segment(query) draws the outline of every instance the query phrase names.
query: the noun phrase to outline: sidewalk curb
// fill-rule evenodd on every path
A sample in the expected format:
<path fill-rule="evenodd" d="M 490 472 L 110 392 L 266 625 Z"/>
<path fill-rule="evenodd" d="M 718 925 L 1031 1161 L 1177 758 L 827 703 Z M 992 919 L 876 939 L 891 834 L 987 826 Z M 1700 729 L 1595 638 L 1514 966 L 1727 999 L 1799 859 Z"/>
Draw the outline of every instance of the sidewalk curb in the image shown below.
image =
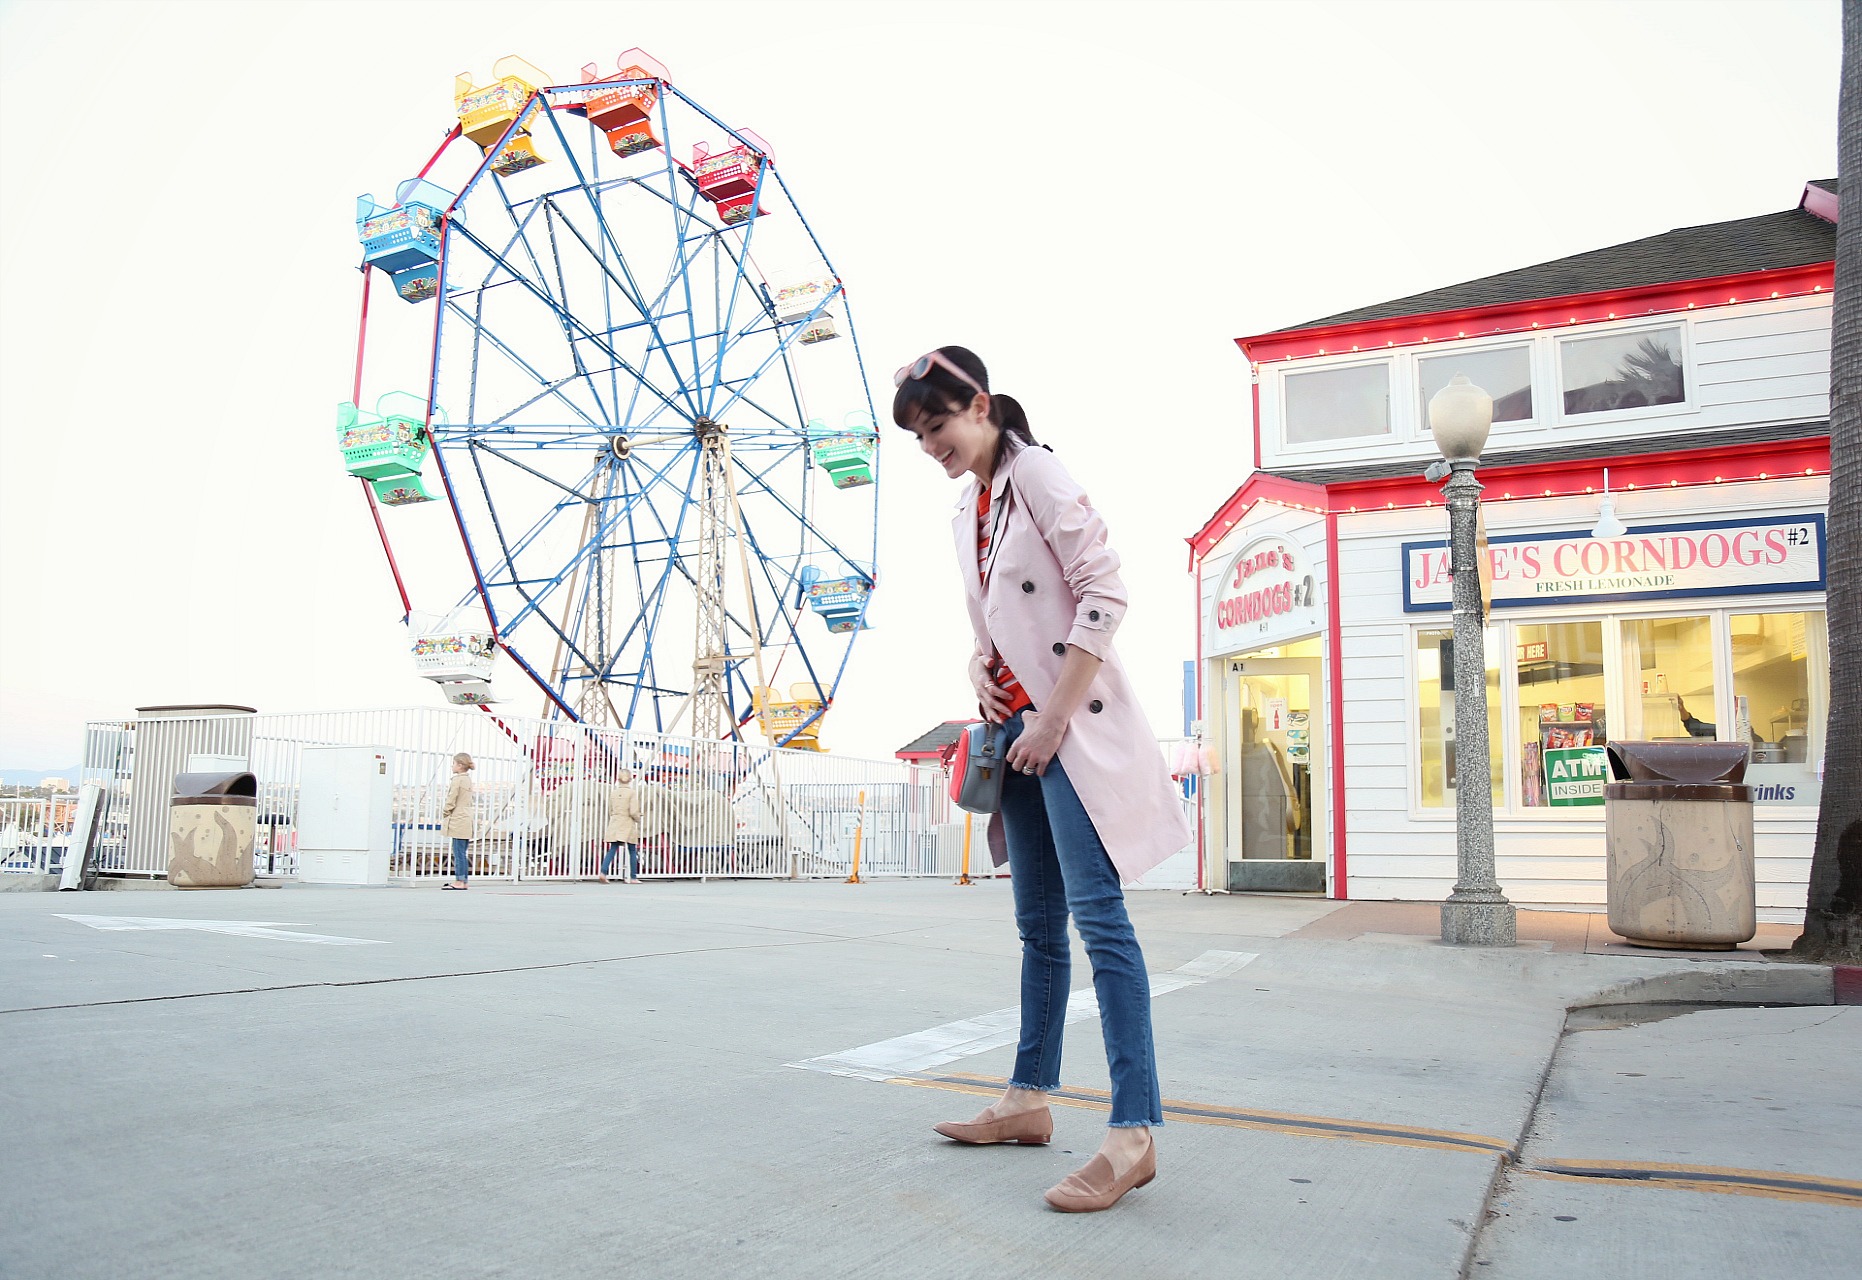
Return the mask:
<path fill-rule="evenodd" d="M 1746 963 L 1694 964 L 1683 970 L 1617 982 L 1571 1002 L 1544 1061 L 1534 1093 L 1507 1153 L 1497 1157 L 1456 1274 L 1468 1277 L 1500 1189 L 1509 1171 L 1516 1167 L 1536 1122 L 1537 1114 L 1569 1028 L 1569 1014 L 1585 1009 L 1656 1004 L 1704 1004 L 1736 1007 L 1775 1004 L 1809 1006 L 1837 1004 L 1839 995 L 1838 972 L 1830 966 Z M 1847 969 L 1842 987 L 1862 986 L 1862 969 Z"/>
<path fill-rule="evenodd" d="M 0 892 L 34 892 L 58 890 L 61 877 L 55 873 L 50 874 L 25 872 L 0 874 Z"/>
<path fill-rule="evenodd" d="M 1567 1011 L 1627 1004 L 1668 1003 L 1722 1004 L 1731 1006 L 1778 1003 L 1801 1005 L 1829 1005 L 1836 1001 L 1835 973 L 1830 966 L 1802 964 L 1728 964 L 1692 966 L 1686 970 L 1629 980 L 1608 986 L 1567 1006 Z"/>

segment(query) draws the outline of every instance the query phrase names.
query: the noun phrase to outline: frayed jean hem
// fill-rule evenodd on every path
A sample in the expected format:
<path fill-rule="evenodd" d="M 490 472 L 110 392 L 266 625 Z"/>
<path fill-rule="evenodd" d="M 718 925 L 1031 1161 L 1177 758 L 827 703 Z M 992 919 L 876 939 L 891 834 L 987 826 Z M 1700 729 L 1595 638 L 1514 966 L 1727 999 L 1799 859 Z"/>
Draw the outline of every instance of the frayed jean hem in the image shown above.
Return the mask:
<path fill-rule="evenodd" d="M 1049 1085 L 1043 1085 L 1010 1080 L 1007 1085 L 1012 1088 L 1033 1092 L 1045 1093 L 1057 1090 L 1061 1086 L 1057 1084 Z"/>

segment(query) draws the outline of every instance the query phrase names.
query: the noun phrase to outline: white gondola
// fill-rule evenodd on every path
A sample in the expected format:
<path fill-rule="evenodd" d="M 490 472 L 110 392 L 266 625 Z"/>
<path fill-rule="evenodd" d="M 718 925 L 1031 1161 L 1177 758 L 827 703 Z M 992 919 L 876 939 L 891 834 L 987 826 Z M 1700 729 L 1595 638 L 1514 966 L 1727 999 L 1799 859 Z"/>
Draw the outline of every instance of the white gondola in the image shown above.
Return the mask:
<path fill-rule="evenodd" d="M 497 646 L 495 638 L 487 629 L 436 629 L 417 636 L 411 645 L 417 674 L 438 684 L 450 703 L 465 706 L 494 703 L 491 686 Z"/>

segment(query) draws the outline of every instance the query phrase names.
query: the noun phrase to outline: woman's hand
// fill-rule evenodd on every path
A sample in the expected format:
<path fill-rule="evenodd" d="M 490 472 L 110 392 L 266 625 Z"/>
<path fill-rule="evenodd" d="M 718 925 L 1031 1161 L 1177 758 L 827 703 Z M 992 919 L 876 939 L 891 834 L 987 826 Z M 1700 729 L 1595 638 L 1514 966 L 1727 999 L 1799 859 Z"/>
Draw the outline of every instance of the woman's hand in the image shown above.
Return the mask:
<path fill-rule="evenodd" d="M 1056 754 L 1065 732 L 1065 721 L 1050 717 L 1031 709 L 1023 712 L 1023 730 L 1011 745 L 1006 758 L 1009 766 L 1021 773 L 1044 776 L 1047 767 Z"/>
<path fill-rule="evenodd" d="M 1011 703 L 1008 693 L 996 683 L 985 659 L 980 656 L 973 656 L 970 663 L 969 674 L 984 719 L 992 723 L 1002 723 L 1008 715 Z"/>

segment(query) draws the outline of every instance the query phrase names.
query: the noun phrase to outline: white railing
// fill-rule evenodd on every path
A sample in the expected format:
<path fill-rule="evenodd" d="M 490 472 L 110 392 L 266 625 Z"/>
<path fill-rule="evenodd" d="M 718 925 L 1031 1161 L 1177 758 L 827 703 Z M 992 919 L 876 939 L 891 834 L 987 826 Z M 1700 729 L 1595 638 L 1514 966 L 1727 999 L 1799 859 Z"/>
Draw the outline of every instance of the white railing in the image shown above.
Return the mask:
<path fill-rule="evenodd" d="M 61 870 L 71 842 L 71 831 L 78 799 L 73 794 L 52 797 L 20 797 L 0 799 L 0 873 L 50 874 Z"/>
<path fill-rule="evenodd" d="M 166 821 L 173 776 L 204 755 L 217 768 L 236 756 L 258 777 L 256 870 L 262 875 L 293 875 L 301 765 L 305 747 L 346 745 L 387 749 L 392 764 L 391 880 L 420 880 L 447 875 L 452 861 L 440 814 L 456 751 L 474 756 L 475 836 L 469 850 L 475 874 L 530 880 L 591 879 L 599 867 L 611 787 L 618 768 L 630 768 L 641 802 L 640 873 L 653 878 L 847 877 L 858 849 L 861 876 L 956 876 L 963 866 L 962 815 L 949 809 L 939 768 L 540 720 L 451 707 L 247 716 L 232 722 L 224 715 L 87 725 L 83 780 L 105 788 L 95 859 L 102 874 L 156 876 L 166 874 Z M 971 874 L 990 873 L 980 822 L 972 835 Z"/>

